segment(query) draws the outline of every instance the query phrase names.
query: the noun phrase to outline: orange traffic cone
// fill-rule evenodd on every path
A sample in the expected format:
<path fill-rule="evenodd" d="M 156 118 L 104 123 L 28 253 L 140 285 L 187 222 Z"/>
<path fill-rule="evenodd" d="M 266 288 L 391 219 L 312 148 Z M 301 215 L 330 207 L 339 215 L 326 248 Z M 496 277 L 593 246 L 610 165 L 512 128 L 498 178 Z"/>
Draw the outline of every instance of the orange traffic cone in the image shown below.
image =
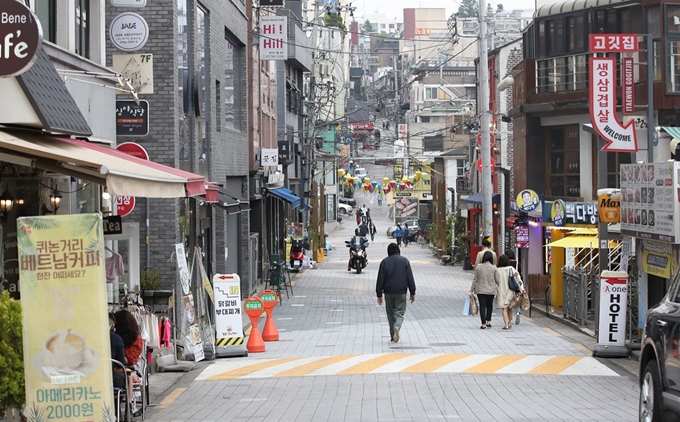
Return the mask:
<path fill-rule="evenodd" d="M 249 353 L 258 353 L 265 352 L 265 344 L 256 322 L 257 321 L 253 321 L 252 327 L 246 347 Z"/>
<path fill-rule="evenodd" d="M 262 339 L 265 341 L 279 341 L 279 334 L 276 327 L 272 316 L 270 312 L 267 312 L 267 316 L 262 334 Z"/>

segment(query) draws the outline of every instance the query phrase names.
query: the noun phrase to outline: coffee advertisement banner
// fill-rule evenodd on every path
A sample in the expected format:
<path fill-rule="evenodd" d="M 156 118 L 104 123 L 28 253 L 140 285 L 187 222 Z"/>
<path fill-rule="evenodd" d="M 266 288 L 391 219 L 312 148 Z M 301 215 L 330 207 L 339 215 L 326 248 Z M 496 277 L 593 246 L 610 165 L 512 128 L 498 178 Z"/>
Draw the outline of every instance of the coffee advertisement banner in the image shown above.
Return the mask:
<path fill-rule="evenodd" d="M 25 217 L 17 219 L 17 238 L 22 299 L 26 400 L 26 411 L 29 421 L 115 421 L 114 410 L 106 292 L 103 226 L 100 214 L 80 214 L 59 216 Z"/>

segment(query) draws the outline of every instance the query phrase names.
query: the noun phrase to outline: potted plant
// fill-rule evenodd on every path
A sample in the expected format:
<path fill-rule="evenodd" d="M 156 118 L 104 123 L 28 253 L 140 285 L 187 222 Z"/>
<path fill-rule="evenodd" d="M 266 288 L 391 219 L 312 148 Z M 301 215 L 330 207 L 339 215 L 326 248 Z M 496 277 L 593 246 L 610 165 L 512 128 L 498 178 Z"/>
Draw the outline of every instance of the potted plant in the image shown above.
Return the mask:
<path fill-rule="evenodd" d="M 0 418 L 1 420 L 10 409 L 21 410 L 25 403 L 25 398 L 22 333 L 22 314 L 20 302 L 11 298 L 8 291 L 0 293 L 0 357 L 0 386 Z"/>
<path fill-rule="evenodd" d="M 160 289 L 160 284 L 162 273 L 157 270 L 152 270 L 144 269 L 140 271 L 140 288 L 142 291 L 143 296 L 153 296 L 153 292 Z"/>

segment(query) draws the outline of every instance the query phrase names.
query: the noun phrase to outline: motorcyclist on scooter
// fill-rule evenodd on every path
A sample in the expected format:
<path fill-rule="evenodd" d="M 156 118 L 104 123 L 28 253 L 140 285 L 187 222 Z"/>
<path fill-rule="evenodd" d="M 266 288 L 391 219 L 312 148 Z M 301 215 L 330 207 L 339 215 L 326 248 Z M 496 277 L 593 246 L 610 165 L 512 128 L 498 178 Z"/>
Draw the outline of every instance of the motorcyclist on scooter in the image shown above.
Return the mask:
<path fill-rule="evenodd" d="M 368 239 L 361 235 L 361 231 L 358 227 L 355 231 L 355 235 L 350 239 L 349 244 L 350 248 L 348 252 L 349 253 L 348 272 L 352 270 L 351 264 L 352 256 L 352 252 L 351 250 L 353 246 L 357 250 L 361 249 L 361 247 L 367 248 L 369 245 Z M 366 256 L 367 258 L 367 253 Z"/>

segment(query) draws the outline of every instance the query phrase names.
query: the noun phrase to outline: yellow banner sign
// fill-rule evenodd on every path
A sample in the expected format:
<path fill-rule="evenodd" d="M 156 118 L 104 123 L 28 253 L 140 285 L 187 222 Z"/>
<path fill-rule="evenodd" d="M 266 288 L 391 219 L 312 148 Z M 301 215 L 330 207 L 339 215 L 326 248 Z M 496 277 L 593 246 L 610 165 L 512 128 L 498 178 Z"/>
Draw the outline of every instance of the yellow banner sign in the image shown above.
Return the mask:
<path fill-rule="evenodd" d="M 110 360 L 110 347 L 106 292 L 104 250 L 102 217 L 98 214 L 74 215 L 19 218 L 17 236 L 23 319 L 23 338 L 25 371 L 26 411 L 30 421 L 115 421 L 113 399 L 112 366 Z"/>
<path fill-rule="evenodd" d="M 643 253 L 643 271 L 648 274 L 668 279 L 671 277 L 671 254 L 662 253 L 645 249 Z"/>
<path fill-rule="evenodd" d="M 598 196 L 598 205 L 599 221 L 602 223 L 616 223 L 620 222 L 620 195 L 612 195 L 604 193 Z"/>

